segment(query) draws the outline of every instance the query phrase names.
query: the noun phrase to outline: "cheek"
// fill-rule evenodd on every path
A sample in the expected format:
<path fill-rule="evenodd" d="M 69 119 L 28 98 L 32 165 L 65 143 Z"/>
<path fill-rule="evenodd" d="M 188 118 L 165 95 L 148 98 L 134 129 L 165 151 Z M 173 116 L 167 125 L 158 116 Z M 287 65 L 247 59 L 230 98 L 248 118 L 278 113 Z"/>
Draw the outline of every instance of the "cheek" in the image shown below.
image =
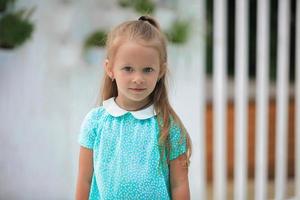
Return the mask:
<path fill-rule="evenodd" d="M 149 83 L 150 81 L 152 86 L 153 85 L 155 87 L 157 83 L 158 79 L 158 75 L 156 75 L 152 77 L 149 79 Z"/>
<path fill-rule="evenodd" d="M 117 78 L 116 76 L 117 83 L 124 84 L 128 83 L 130 80 L 129 76 L 127 76 L 123 74 L 118 74 Z"/>

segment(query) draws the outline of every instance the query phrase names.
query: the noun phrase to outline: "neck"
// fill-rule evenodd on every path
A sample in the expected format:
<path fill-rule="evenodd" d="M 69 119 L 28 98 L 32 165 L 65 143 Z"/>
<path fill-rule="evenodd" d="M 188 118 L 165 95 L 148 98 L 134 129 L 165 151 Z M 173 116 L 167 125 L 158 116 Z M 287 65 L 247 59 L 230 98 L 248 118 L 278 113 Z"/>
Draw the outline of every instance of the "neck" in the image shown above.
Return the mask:
<path fill-rule="evenodd" d="M 143 109 L 149 106 L 150 104 L 150 100 L 148 99 L 146 99 L 142 101 L 131 102 L 127 102 L 117 97 L 116 97 L 115 101 L 118 105 L 119 106 L 123 109 L 124 109 L 128 111 L 135 111 Z"/>

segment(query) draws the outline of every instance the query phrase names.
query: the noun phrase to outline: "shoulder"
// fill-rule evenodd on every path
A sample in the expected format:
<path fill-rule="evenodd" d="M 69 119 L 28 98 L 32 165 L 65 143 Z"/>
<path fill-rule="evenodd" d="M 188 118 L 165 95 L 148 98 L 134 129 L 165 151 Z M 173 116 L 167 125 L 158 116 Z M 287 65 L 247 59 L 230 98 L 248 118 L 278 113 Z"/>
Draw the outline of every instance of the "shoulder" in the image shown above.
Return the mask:
<path fill-rule="evenodd" d="M 169 134 L 171 134 L 175 132 L 179 133 L 183 130 L 181 130 L 180 122 L 177 122 L 174 118 L 174 117 L 170 115 L 169 118 Z M 156 117 L 156 119 L 157 123 L 161 126 L 163 126 L 163 122 L 162 117 L 158 116 L 160 117 Z"/>
<path fill-rule="evenodd" d="M 104 110 L 103 106 L 96 106 L 98 107 L 91 108 L 87 114 L 87 116 L 94 117 L 100 117 L 98 116 L 102 114 Z"/>
<path fill-rule="evenodd" d="M 185 128 L 181 123 L 180 121 L 176 121 L 173 117 L 170 117 L 170 123 L 169 134 L 169 138 L 172 144 L 173 143 L 181 143 L 185 141 L 186 141 L 187 137 L 187 133 Z"/>
<path fill-rule="evenodd" d="M 94 118 L 100 117 L 104 112 L 106 110 L 102 107 L 104 106 L 99 106 L 97 107 L 91 108 L 87 114 L 86 115 L 86 116 Z"/>
<path fill-rule="evenodd" d="M 181 132 L 181 130 L 179 122 L 176 122 L 173 116 L 170 116 L 170 132 Z"/>
<path fill-rule="evenodd" d="M 101 107 L 97 107 L 90 109 L 90 111 L 85 116 L 80 128 L 80 132 L 78 140 L 80 145 L 90 149 L 93 149 L 96 136 L 98 135 L 98 128 L 100 127 L 99 124 L 101 124 L 103 120 L 101 120 L 101 119 L 103 115 L 103 108 Z"/>
<path fill-rule="evenodd" d="M 100 106 L 92 108 L 87 112 L 87 113 L 84 118 L 84 122 L 86 123 L 88 122 L 90 124 L 95 124 L 99 122 L 99 120 L 100 120 L 105 116 L 105 112 L 106 113 L 104 108 L 102 107 L 104 106 Z"/>

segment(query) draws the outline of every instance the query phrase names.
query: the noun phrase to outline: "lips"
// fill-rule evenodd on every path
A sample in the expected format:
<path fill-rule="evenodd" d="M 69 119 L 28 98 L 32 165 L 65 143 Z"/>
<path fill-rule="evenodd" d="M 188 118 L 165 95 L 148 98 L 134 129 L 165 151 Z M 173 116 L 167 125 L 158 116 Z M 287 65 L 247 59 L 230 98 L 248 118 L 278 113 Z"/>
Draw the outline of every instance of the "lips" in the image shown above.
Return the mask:
<path fill-rule="evenodd" d="M 128 88 L 133 91 L 140 92 L 146 90 L 146 88 Z"/>

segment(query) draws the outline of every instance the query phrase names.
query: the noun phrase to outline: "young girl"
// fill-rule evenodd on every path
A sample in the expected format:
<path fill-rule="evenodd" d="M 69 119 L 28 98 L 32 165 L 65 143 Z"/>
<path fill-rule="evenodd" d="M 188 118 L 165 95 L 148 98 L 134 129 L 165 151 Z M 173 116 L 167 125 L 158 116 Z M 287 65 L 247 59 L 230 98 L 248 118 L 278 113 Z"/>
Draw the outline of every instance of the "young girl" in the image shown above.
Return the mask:
<path fill-rule="evenodd" d="M 138 199 L 156 200 L 175 199 L 185 200 L 190 198 L 188 178 L 188 168 L 191 151 L 189 136 L 179 118 L 170 105 L 167 94 L 165 82 L 167 69 L 167 63 L 166 40 L 157 23 L 154 19 L 148 16 L 142 16 L 138 20 L 125 22 L 116 27 L 108 36 L 107 43 L 107 58 L 105 62 L 105 75 L 101 94 L 102 104 L 89 112 L 82 123 L 79 138 L 80 149 L 79 166 L 76 194 L 76 199 L 101 199 L 108 200 L 127 199 L 131 200 Z"/>

